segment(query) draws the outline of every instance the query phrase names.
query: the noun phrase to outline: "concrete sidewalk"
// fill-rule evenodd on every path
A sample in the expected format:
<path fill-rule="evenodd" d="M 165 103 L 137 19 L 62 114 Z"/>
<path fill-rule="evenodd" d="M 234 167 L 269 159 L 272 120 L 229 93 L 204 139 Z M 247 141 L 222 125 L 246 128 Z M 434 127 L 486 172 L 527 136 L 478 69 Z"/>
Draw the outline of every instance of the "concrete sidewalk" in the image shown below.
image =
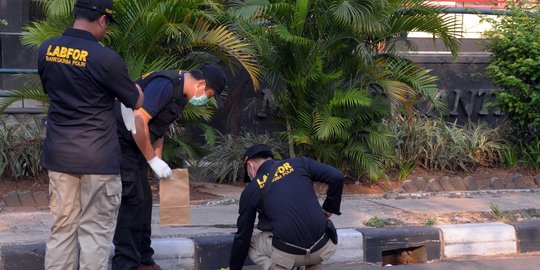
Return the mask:
<path fill-rule="evenodd" d="M 342 205 L 342 216 L 332 216 L 340 237 L 339 250 L 330 262 L 364 262 L 381 264 L 385 257 L 405 251 L 416 252 L 428 261 L 472 255 L 477 256 L 489 256 L 527 252 L 540 252 L 540 220 L 514 223 L 441 224 L 434 226 L 411 226 L 389 227 L 379 229 L 367 228 L 364 223 L 372 217 L 393 218 L 416 214 L 440 215 L 446 213 L 454 213 L 476 211 L 490 212 L 495 204 L 500 210 L 529 209 L 540 209 L 540 190 L 515 191 L 509 190 L 493 191 L 460 192 L 436 194 L 412 194 L 403 198 L 386 199 L 380 196 L 345 196 Z M 242 188 L 228 185 L 206 184 L 202 191 L 222 196 L 224 198 L 192 206 L 191 211 L 191 224 L 187 226 L 173 227 L 159 225 L 159 206 L 155 205 L 153 221 L 153 245 L 156 251 L 155 259 L 166 269 L 215 269 L 221 266 L 226 266 L 238 214 L 238 201 Z M 44 242 L 48 236 L 52 221 L 52 217 L 48 211 L 31 209 L 13 209 L 0 210 L 0 270 L 31 269 L 42 269 Z"/>

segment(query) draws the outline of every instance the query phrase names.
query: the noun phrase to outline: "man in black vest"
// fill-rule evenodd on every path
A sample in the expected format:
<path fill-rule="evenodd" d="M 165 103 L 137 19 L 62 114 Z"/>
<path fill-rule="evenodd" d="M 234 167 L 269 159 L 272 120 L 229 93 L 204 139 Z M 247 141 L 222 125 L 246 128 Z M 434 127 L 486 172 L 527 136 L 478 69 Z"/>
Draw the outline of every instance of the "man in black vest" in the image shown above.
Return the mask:
<path fill-rule="evenodd" d="M 112 270 L 143 269 L 161 269 L 152 258 L 154 252 L 151 246 L 151 231 L 152 197 L 150 186 L 147 179 L 148 164 L 158 178 L 169 179 L 173 176 L 171 169 L 161 158 L 164 136 L 169 127 L 180 114 L 187 103 L 197 106 L 205 105 L 210 97 L 215 97 L 219 107 L 223 104 L 220 94 L 224 89 L 226 82 L 225 74 L 217 65 L 209 64 L 188 72 L 171 70 L 153 72 L 142 77 L 138 82 L 143 89 L 145 99 L 142 107 L 133 113 L 136 130 L 133 135 L 123 123 L 120 103 L 117 107 L 118 135 L 122 153 L 121 175 L 122 179 L 122 198 L 114 240 L 115 252 L 112 262 Z"/>
<path fill-rule="evenodd" d="M 278 161 L 274 160 L 274 155 L 269 146 L 261 144 L 249 147 L 246 151 L 243 158 L 247 178 L 252 180 L 246 187 L 241 195 L 239 205 L 239 216 L 237 222 L 237 231 L 235 235 L 229 263 L 231 270 L 241 270 L 248 254 L 252 261 L 259 265 L 264 269 L 283 270 L 305 265 L 307 270 L 321 270 L 321 262 L 330 258 L 336 252 L 337 236 L 335 228 L 329 218 L 332 214 L 341 215 L 340 208 L 344 178 L 343 174 L 335 168 L 306 157 L 299 157 Z M 329 185 L 322 207 L 313 188 L 313 181 L 323 182 Z M 259 213 L 259 223 L 256 227 L 262 231 L 252 236 L 256 214 Z M 261 227 L 262 220 L 266 223 Z"/>

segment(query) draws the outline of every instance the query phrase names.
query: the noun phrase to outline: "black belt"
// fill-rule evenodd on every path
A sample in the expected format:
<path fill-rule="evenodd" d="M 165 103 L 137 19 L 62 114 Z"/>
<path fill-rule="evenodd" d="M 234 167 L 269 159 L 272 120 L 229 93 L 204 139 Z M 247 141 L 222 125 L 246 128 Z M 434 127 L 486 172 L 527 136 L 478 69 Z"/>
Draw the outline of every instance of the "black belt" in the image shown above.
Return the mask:
<path fill-rule="evenodd" d="M 304 255 L 313 253 L 317 251 L 323 247 L 328 242 L 329 238 L 326 234 L 325 232 L 320 239 L 311 247 L 306 249 L 283 241 L 279 239 L 274 236 L 272 240 L 272 243 L 273 247 L 279 250 L 290 254 L 299 255 Z"/>

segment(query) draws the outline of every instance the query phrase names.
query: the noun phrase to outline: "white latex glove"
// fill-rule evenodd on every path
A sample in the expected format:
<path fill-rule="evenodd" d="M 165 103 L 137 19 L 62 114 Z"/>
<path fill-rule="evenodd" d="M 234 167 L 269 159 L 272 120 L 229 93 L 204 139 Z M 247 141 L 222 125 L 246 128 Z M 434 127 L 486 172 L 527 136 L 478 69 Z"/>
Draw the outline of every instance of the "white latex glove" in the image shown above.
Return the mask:
<path fill-rule="evenodd" d="M 136 128 L 135 123 L 134 114 L 132 109 L 128 108 L 122 103 L 121 104 L 121 112 L 123 120 L 124 123 L 127 129 L 128 130 L 132 132 L 132 134 L 136 134 Z"/>
<path fill-rule="evenodd" d="M 147 161 L 150 166 L 155 173 L 158 177 L 158 178 L 167 180 L 172 179 L 172 171 L 170 167 L 161 159 L 157 156 L 156 156 L 150 160 Z"/>

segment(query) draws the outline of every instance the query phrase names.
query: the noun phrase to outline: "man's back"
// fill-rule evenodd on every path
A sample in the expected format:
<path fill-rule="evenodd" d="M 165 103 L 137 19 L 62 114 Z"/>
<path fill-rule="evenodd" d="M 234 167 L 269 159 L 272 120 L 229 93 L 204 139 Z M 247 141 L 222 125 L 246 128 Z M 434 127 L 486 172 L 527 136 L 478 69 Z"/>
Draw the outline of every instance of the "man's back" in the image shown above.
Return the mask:
<path fill-rule="evenodd" d="M 113 51 L 100 45 L 90 32 L 71 28 L 66 30 L 62 36 L 47 40 L 40 46 L 38 54 L 38 68 L 42 83 L 50 101 L 48 116 L 47 137 L 45 142 L 41 161 L 44 167 L 51 170 L 74 173 L 119 173 L 119 151 L 115 127 L 113 106 L 116 97 L 132 108 L 137 101 L 137 96 L 122 59 Z"/>
<path fill-rule="evenodd" d="M 325 230 L 327 219 L 322 210 L 317 197 L 313 189 L 313 181 L 319 181 L 331 184 L 342 179 L 342 174 L 334 168 L 314 161 L 308 158 L 293 158 L 282 161 L 269 160 L 262 164 L 255 180 L 250 183 L 245 192 L 251 194 L 250 200 L 253 205 L 257 205 L 260 198 L 264 192 L 264 186 L 274 179 L 264 203 L 263 210 L 271 225 L 274 236 L 283 241 L 306 248 L 314 244 L 322 235 Z M 342 196 L 339 192 L 339 201 Z M 266 182 L 263 181 L 266 175 Z"/>

